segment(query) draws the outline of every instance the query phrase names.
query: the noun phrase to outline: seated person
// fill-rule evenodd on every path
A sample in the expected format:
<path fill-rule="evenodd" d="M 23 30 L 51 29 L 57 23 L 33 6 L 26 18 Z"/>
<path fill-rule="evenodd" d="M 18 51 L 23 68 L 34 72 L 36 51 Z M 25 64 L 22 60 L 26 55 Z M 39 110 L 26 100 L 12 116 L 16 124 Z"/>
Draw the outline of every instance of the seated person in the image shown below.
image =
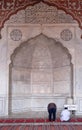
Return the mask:
<path fill-rule="evenodd" d="M 61 111 L 60 120 L 63 121 L 69 121 L 70 119 L 71 114 L 67 107 L 66 106 L 62 112 Z"/>
<path fill-rule="evenodd" d="M 56 105 L 55 103 L 49 103 L 47 109 L 48 109 L 49 117 L 49 121 L 53 120 L 54 122 L 56 118 L 56 108 L 57 110 Z"/>

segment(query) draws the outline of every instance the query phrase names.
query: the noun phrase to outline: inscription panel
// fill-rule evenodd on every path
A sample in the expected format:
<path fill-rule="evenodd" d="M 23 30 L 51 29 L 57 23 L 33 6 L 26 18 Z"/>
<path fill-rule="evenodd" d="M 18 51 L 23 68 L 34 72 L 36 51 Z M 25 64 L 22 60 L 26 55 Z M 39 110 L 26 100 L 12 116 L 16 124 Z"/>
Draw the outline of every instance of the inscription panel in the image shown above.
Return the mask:
<path fill-rule="evenodd" d="M 25 10 L 26 14 L 26 21 L 25 19 L 26 23 L 34 23 L 32 24 L 36 23 L 40 23 L 38 24 L 45 23 L 43 24 L 49 23 L 47 24 L 52 23 L 75 23 L 75 22 L 71 16 L 66 14 L 65 13 L 64 11 L 60 10 L 59 11 L 56 7 L 50 6 L 48 6 L 48 5 L 41 2 L 31 7 L 29 7 Z"/>
<path fill-rule="evenodd" d="M 58 23 L 58 24 L 61 23 L 76 23 L 76 21 L 74 21 L 71 15 L 67 14 L 63 11 L 62 10 L 58 10 L 55 6 L 53 7 L 54 6 L 50 6 L 42 2 L 41 2 L 37 4 L 36 4 L 33 6 L 29 6 L 24 10 L 19 11 L 16 15 L 12 15 L 9 20 L 10 21 L 7 21 L 5 22 L 10 24 L 15 23 L 19 23 L 17 24 L 21 23 L 19 24 L 24 23 L 39 24 L 47 24 L 45 23 L 49 24 Z"/>

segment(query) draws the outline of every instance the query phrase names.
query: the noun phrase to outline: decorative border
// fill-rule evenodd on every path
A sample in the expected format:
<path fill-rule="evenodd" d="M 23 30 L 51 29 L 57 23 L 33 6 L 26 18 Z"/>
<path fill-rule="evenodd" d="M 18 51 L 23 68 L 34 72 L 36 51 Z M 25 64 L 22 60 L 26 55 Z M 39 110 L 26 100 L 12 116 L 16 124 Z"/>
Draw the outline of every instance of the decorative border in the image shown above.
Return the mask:
<path fill-rule="evenodd" d="M 22 39 L 22 34 L 21 30 L 17 29 L 15 29 L 11 31 L 10 36 L 13 41 L 18 41 Z"/>
<path fill-rule="evenodd" d="M 82 0 L 13 0 L 15 1 L 11 0 L 10 1 L 8 0 L 0 0 L 0 30 L 3 28 L 5 21 L 9 19 L 11 15 L 15 14 L 20 10 L 24 9 L 28 6 L 32 6 L 37 3 L 41 2 L 41 1 L 51 6 L 55 6 L 59 9 L 61 9 L 65 11 L 67 13 L 71 15 L 74 19 L 78 21 L 79 25 L 79 26 L 82 30 Z"/>

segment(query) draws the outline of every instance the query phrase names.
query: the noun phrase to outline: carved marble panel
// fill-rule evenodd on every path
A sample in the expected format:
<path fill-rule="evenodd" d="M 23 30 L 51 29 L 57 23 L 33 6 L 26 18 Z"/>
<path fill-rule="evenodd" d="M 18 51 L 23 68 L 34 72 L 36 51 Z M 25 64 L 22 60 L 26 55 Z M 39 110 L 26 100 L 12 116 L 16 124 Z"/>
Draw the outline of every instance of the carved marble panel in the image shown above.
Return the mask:
<path fill-rule="evenodd" d="M 57 42 L 54 40 L 50 39 L 42 34 L 24 43 L 18 48 L 16 50 L 12 57 L 12 91 L 13 95 L 17 94 L 21 95 L 26 94 L 41 94 L 46 95 L 50 93 L 51 94 L 61 95 L 64 94 L 68 96 L 71 96 L 71 89 L 69 88 L 72 88 L 71 79 L 71 57 L 70 57 L 68 52 L 67 49 L 62 46 L 61 43 Z M 63 91 L 64 90 L 66 91 Z"/>
<path fill-rule="evenodd" d="M 56 7 L 50 6 L 48 6 L 48 5 L 41 2 L 32 7 L 28 7 L 26 10 L 26 23 L 41 23 L 39 24 L 43 23 L 47 24 L 45 23 L 74 23 L 74 22 L 73 18 L 69 15 L 66 15 L 64 11 L 60 10 L 59 11 Z"/>
<path fill-rule="evenodd" d="M 60 81 L 58 82 L 54 82 L 54 92 L 56 96 L 59 95 L 64 96 L 68 97 L 66 96 L 71 96 L 71 83 L 68 81 Z"/>
<path fill-rule="evenodd" d="M 17 41 L 21 40 L 22 36 L 22 32 L 18 29 L 16 29 L 12 30 L 12 32 L 10 34 L 10 36 L 13 41 Z"/>
<path fill-rule="evenodd" d="M 0 113 L 1 117 L 4 113 L 5 111 L 5 104 L 6 106 L 5 101 L 6 98 L 2 97 L 0 97 L 0 111 L 1 115 Z"/>
<path fill-rule="evenodd" d="M 17 117 L 16 116 L 15 114 L 19 113 L 18 114 L 19 117 L 23 116 L 21 117 L 26 117 L 27 119 L 27 117 L 31 118 L 36 117 L 41 118 L 39 117 L 45 118 L 43 117 L 47 118 L 48 114 L 47 111 L 47 107 L 48 103 L 53 102 L 55 102 L 57 105 L 57 110 L 60 111 L 63 107 L 66 101 L 66 99 L 63 95 L 62 97 L 48 96 L 44 97 L 46 96 L 39 96 L 41 95 L 37 96 L 29 96 L 27 95 L 26 97 L 22 96 L 17 96 L 13 97 L 12 108 L 12 112 L 13 116 Z"/>
<path fill-rule="evenodd" d="M 71 15 L 67 14 L 63 11 L 62 10 L 58 10 L 57 7 L 53 6 L 50 6 L 42 2 L 41 2 L 37 4 L 36 4 L 33 6 L 29 6 L 25 9 L 20 11 L 16 14 L 11 16 L 9 20 L 5 22 L 8 23 L 19 23 L 17 24 L 21 23 L 19 24 L 23 23 L 38 24 L 45 24 L 60 23 L 76 23 L 76 21 L 74 21 Z"/>
<path fill-rule="evenodd" d="M 56 68 L 53 70 L 54 76 L 54 81 L 57 81 L 55 82 L 60 81 L 69 81 L 70 83 L 71 79 L 71 67 L 69 66 L 64 66 L 64 68 L 63 66 L 61 70 L 61 68 Z"/>
<path fill-rule="evenodd" d="M 80 98 L 79 101 L 79 109 L 81 113 L 82 111 L 82 98 Z"/>
<path fill-rule="evenodd" d="M 0 10 L 1 8 L 0 17 L 0 28 L 2 28 L 3 27 L 6 20 L 13 14 L 17 13 L 17 11 L 24 9 L 29 6 L 30 8 L 32 4 L 33 7 L 36 7 L 36 11 L 37 10 L 37 6 L 35 4 L 39 3 L 40 4 L 41 4 L 41 1 L 42 1 L 42 3 L 46 3 L 46 4 L 50 5 L 50 8 L 53 4 L 54 8 L 56 6 L 59 10 L 59 8 L 63 10 L 68 14 L 66 15 L 71 14 L 74 19 L 78 21 L 80 27 L 82 28 L 81 24 L 82 20 L 82 9 L 81 11 L 82 7 L 81 0 L 66 0 L 68 1 L 64 0 L 62 2 L 62 0 L 40 0 L 40 1 L 36 0 L 21 0 L 23 1 L 17 0 L 9 0 L 11 1 L 7 0 L 1 0 L 0 3 Z M 42 13 L 42 19 L 43 17 L 45 22 L 47 18 L 47 22 L 49 18 L 48 15 L 45 19 L 43 12 L 39 15 L 41 16 Z M 64 16 L 61 12 L 60 18 L 63 20 L 60 22 L 64 22 L 63 18 L 64 20 L 65 18 Z M 71 19 L 70 19 L 66 17 L 66 21 L 68 22 L 69 20 L 69 23 Z M 35 20 L 39 23 L 41 21 L 40 19 L 38 20 L 39 19 Z M 36 15 L 39 16 L 37 12 L 34 18 L 36 18 Z M 30 22 L 31 24 L 32 20 L 34 22 L 33 18 Z M 49 14 L 52 16 L 54 16 L 51 13 Z M 53 21 L 53 18 L 50 20 Z M 14 21 L 16 20 L 14 19 L 13 19 Z M 39 10 L 37 11 L 38 12 L 39 12 Z M 44 11 L 44 8 L 43 9 Z"/>
<path fill-rule="evenodd" d="M 12 71 L 12 85 L 13 91 L 12 96 L 17 95 L 24 95 L 22 94 L 27 95 L 29 93 L 30 95 L 31 91 L 31 86 L 30 88 L 31 80 L 31 72 L 30 71 L 32 70 L 22 68 L 18 67 L 20 68 L 13 67 L 11 71 Z"/>
<path fill-rule="evenodd" d="M 60 34 L 61 39 L 65 40 L 63 41 L 68 41 L 72 39 L 72 35 L 73 35 L 71 31 L 69 29 L 66 29 L 62 30 L 62 32 Z"/>
<path fill-rule="evenodd" d="M 76 92 L 79 98 L 80 96 L 81 98 L 82 90 L 82 84 L 81 86 L 82 82 L 82 68 L 81 66 L 78 70 L 78 83 L 76 80 Z"/>

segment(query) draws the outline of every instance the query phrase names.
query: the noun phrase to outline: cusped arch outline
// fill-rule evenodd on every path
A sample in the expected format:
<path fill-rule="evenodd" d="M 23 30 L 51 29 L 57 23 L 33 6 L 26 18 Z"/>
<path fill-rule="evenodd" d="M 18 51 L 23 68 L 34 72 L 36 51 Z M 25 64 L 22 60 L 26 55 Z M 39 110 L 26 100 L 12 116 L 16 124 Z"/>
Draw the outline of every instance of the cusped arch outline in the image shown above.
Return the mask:
<path fill-rule="evenodd" d="M 55 42 L 57 43 L 55 44 L 59 44 L 61 47 L 62 48 L 63 48 L 68 55 L 69 55 L 71 63 L 73 64 L 72 61 L 72 56 L 68 48 L 65 47 L 60 41 L 56 41 L 55 38 L 49 37 L 42 33 L 40 33 L 40 34 L 30 38 L 24 42 L 19 45 L 19 46 L 15 48 L 10 57 L 10 64 L 12 64 L 13 59 L 19 50 L 28 43 L 28 46 L 30 44 L 29 41 L 31 41 L 31 40 L 39 38 L 41 36 L 45 37 L 45 38 L 53 40 Z"/>
<path fill-rule="evenodd" d="M 59 41 L 55 41 L 55 39 L 47 37 L 47 36 L 41 33 L 41 34 L 38 35 L 27 40 L 27 41 L 20 44 L 19 47 L 15 48 L 15 49 L 12 54 L 10 59 L 11 61 L 9 68 L 9 70 L 12 68 L 13 64 L 13 60 L 22 47 L 26 45 L 28 46 L 30 43 L 28 42 L 34 39 L 36 39 L 40 37 L 44 37 L 48 39 L 49 41 L 49 39 L 54 41 L 55 42 L 57 43 L 55 44 L 57 44 L 64 49 L 64 50 L 68 55 L 70 59 L 71 66 L 73 67 L 72 64 L 72 57 L 68 49 L 61 44 L 63 43 L 57 42 Z M 11 84 L 8 86 L 10 86 L 9 91 L 10 91 L 9 94 L 9 100 L 13 99 L 12 98 L 11 95 L 12 97 L 12 91 L 11 93 L 12 87 L 11 89 Z M 12 107 L 10 100 L 9 102 L 9 113 L 11 113 L 11 109 L 10 111 L 11 105 Z M 71 88 L 72 90 L 71 98 L 73 98 L 73 88 Z M 11 75 L 9 74 L 10 75 L 10 79 L 9 80 L 11 79 Z M 73 86 L 72 85 L 72 87 L 73 87 Z"/>

